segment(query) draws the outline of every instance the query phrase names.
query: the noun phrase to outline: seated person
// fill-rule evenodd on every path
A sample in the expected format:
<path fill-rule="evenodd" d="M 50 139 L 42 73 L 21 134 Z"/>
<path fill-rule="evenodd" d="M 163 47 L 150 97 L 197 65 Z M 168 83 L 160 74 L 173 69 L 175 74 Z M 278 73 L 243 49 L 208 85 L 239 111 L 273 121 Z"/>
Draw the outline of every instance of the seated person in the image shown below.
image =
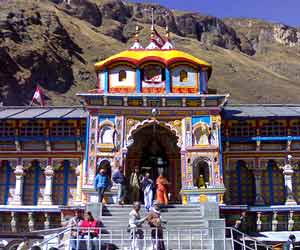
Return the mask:
<path fill-rule="evenodd" d="M 85 218 L 82 222 L 80 226 L 80 233 L 81 239 L 87 239 L 86 244 L 87 246 L 89 240 L 93 240 L 90 242 L 91 248 L 92 250 L 96 250 L 98 241 L 96 240 L 99 234 L 99 229 L 97 221 L 94 218 L 91 212 L 87 212 L 85 216 Z"/>

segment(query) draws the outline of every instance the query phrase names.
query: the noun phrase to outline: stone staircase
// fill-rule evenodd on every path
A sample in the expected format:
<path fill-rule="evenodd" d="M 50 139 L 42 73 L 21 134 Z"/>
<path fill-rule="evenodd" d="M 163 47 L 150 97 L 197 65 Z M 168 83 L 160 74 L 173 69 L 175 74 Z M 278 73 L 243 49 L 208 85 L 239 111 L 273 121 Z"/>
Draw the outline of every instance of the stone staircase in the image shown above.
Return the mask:
<path fill-rule="evenodd" d="M 204 207 L 199 205 L 191 205 L 187 206 L 179 205 L 170 205 L 162 208 L 161 213 L 163 220 L 168 222 L 166 223 L 164 231 L 164 242 L 167 249 L 203 249 L 201 250 L 217 249 L 212 247 L 213 243 L 211 239 L 211 233 L 208 228 L 208 221 L 204 216 Z M 132 209 L 132 205 L 126 205 L 122 206 L 118 205 L 104 205 L 102 209 L 101 222 L 108 233 L 103 235 L 102 239 L 112 242 L 118 245 L 123 245 L 122 249 L 130 249 L 130 236 L 128 232 L 124 233 L 124 229 L 126 229 L 128 225 L 128 221 L 129 213 Z M 143 228 L 145 235 L 144 245 L 149 246 L 149 249 L 152 249 L 151 235 L 151 230 L 146 222 Z M 141 216 L 145 216 L 144 208 L 142 205 L 141 212 Z M 122 236 L 125 240 L 121 240 Z"/>

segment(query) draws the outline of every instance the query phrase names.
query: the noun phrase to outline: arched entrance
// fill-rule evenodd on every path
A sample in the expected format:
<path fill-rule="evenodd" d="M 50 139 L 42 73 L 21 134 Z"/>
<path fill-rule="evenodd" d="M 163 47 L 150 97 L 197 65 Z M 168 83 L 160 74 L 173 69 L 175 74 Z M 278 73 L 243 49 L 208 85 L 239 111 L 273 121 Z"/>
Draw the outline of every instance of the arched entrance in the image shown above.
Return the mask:
<path fill-rule="evenodd" d="M 181 178 L 180 159 L 180 149 L 177 145 L 178 138 L 171 130 L 156 123 L 151 123 L 139 128 L 132 132 L 132 138 L 133 142 L 128 149 L 128 152 L 125 170 L 126 176 L 130 176 L 130 175 L 135 167 L 139 168 L 141 173 L 149 172 L 154 182 L 162 170 L 170 182 L 169 191 L 171 194 L 170 202 L 176 203 L 180 201 Z"/>

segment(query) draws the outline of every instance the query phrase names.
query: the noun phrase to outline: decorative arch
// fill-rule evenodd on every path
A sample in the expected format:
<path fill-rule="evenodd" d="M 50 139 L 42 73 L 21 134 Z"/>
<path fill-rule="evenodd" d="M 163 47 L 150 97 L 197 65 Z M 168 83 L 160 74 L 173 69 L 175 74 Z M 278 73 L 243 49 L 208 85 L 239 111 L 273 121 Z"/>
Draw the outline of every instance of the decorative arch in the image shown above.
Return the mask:
<path fill-rule="evenodd" d="M 198 156 L 200 157 L 195 158 L 192 163 L 193 169 L 193 184 L 199 188 L 201 188 L 206 187 L 206 183 L 209 183 L 211 178 L 210 173 L 210 158 L 202 156 Z"/>
<path fill-rule="evenodd" d="M 195 124 L 193 128 L 193 144 L 196 145 L 208 145 L 209 143 L 209 134 L 211 129 L 210 129 L 209 125 L 203 122 L 199 122 Z"/>
<path fill-rule="evenodd" d="M 115 126 L 113 122 L 109 120 L 102 121 L 99 125 L 98 139 L 98 143 L 103 144 L 114 144 L 114 134 L 115 130 L 114 128 Z"/>
<path fill-rule="evenodd" d="M 130 129 L 126 137 L 127 145 L 130 145 L 133 139 L 133 135 L 137 132 L 143 128 L 148 126 L 154 124 L 158 125 L 168 130 L 177 137 L 177 146 L 180 147 L 181 147 L 182 143 L 182 135 L 180 134 L 180 130 L 178 129 L 179 125 L 175 120 L 172 125 L 171 122 L 165 122 L 159 121 L 155 119 L 148 119 L 146 120 L 140 121 L 135 123 Z M 179 124 L 182 121 L 178 121 Z M 177 127 L 177 128 L 175 127 L 176 125 Z"/>

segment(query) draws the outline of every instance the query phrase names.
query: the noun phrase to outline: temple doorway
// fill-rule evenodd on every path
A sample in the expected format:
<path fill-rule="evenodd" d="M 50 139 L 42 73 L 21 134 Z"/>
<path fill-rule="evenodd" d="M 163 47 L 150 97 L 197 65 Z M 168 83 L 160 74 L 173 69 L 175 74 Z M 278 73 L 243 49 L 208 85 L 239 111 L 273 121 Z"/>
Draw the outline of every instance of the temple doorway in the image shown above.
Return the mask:
<path fill-rule="evenodd" d="M 170 199 L 170 203 L 179 203 L 181 200 L 180 194 L 181 186 L 180 152 L 180 149 L 177 145 L 177 136 L 169 129 L 155 123 L 153 123 L 138 129 L 132 133 L 133 144 L 128 149 L 128 154 L 126 163 L 125 174 L 129 177 L 135 168 L 139 168 L 141 173 L 149 172 L 154 182 L 155 182 L 160 172 L 164 173 L 170 183 L 169 187 Z"/>

